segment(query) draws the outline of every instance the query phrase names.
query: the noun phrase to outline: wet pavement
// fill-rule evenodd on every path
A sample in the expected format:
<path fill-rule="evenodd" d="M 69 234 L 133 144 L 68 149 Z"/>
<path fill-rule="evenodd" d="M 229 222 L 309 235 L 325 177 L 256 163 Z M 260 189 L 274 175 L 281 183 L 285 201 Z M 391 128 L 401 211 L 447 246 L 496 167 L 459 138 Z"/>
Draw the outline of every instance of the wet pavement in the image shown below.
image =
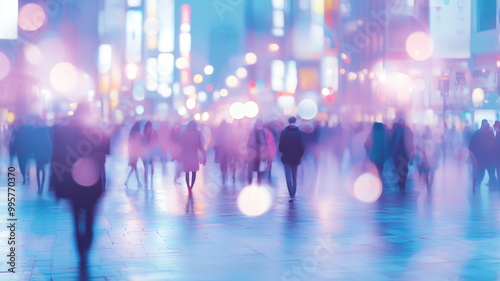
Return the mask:
<path fill-rule="evenodd" d="M 261 216 L 249 217 L 238 208 L 237 197 L 245 184 L 238 180 L 235 184 L 221 185 L 216 166 L 209 166 L 202 171 L 194 188 L 193 196 L 189 196 L 182 178 L 179 185 L 173 182 L 174 166 L 170 163 L 165 176 L 157 165 L 153 186 L 138 188 L 133 177 L 129 186 L 124 186 L 127 170 L 126 159 L 113 157 L 108 160 L 108 188 L 100 204 L 95 229 L 95 239 L 90 253 L 88 269 L 78 268 L 78 256 L 74 242 L 72 219 L 67 201 L 56 202 L 49 190 L 38 196 L 33 177 L 29 186 L 17 186 L 17 261 L 15 274 L 6 273 L 8 231 L 3 226 L 0 235 L 0 280 L 369 280 L 500 280 L 500 245 L 499 234 L 500 192 L 484 185 L 475 195 L 471 195 L 467 167 L 450 163 L 437 171 L 436 182 L 432 192 L 421 186 L 412 168 L 408 190 L 400 191 L 389 181 L 379 199 L 373 203 L 363 203 L 356 199 L 352 181 L 360 174 L 354 169 L 337 169 L 329 161 L 324 162 L 318 170 L 308 160 L 300 173 L 298 200 L 289 204 L 282 167 L 275 165 L 270 189 L 271 201 L 270 209 Z M 1 225 L 6 225 L 7 192 L 3 188 L 0 199 Z M 7 166 L 4 160 L 0 166 L 2 187 L 6 182 Z M 247 203 L 260 208 L 260 203 L 249 198 Z M 386 177 L 391 178 L 392 169 L 386 168 Z"/>

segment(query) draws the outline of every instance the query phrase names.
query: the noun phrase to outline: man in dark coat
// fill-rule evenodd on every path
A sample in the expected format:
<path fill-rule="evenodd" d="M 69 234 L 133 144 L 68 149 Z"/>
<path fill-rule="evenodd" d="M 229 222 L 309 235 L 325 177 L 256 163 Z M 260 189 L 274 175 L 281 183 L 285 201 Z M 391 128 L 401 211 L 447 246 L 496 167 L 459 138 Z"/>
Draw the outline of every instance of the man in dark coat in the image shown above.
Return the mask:
<path fill-rule="evenodd" d="M 104 191 L 105 183 L 105 161 L 110 149 L 109 137 L 95 125 L 88 121 L 92 119 L 92 113 L 88 104 L 79 104 L 73 118 L 68 124 L 57 127 L 53 133 L 53 154 L 51 162 L 51 177 L 50 182 L 54 189 L 56 197 L 68 199 L 72 205 L 77 246 L 80 256 L 80 265 L 86 266 L 88 254 L 93 238 L 93 226 L 95 219 L 96 204 Z"/>
<path fill-rule="evenodd" d="M 409 127 L 405 123 L 404 119 L 400 119 L 397 124 L 396 122 L 392 128 L 392 132 L 390 148 L 390 153 L 393 158 L 393 163 L 395 167 L 397 174 L 398 180 L 397 185 L 399 186 L 400 190 L 404 190 L 406 186 L 406 183 L 409 172 L 409 165 L 413 163 L 414 155 L 414 145 L 413 141 L 414 137 L 413 133 Z"/>
<path fill-rule="evenodd" d="M 295 199 L 295 195 L 297 187 L 297 169 L 301 162 L 305 147 L 304 143 L 303 134 L 301 130 L 295 125 L 296 119 L 295 117 L 291 117 L 288 119 L 289 125 L 281 133 L 279 141 L 279 150 L 282 154 L 281 160 L 284 165 L 287 185 L 290 197 L 290 204 Z"/>
<path fill-rule="evenodd" d="M 496 179 L 494 165 L 495 137 L 487 120 L 482 120 L 481 128 L 474 133 L 471 137 L 469 145 L 469 149 L 471 154 L 471 158 L 473 165 L 473 191 L 480 186 L 485 174 L 485 170 L 488 170 L 488 174 L 490 179 L 490 185 L 496 184 Z"/>

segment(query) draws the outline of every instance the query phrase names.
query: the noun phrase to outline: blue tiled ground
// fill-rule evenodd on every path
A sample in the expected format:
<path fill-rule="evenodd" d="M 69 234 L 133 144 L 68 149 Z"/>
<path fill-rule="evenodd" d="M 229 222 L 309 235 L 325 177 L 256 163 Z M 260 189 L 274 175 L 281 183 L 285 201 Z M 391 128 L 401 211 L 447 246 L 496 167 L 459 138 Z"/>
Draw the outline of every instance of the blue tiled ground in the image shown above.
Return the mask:
<path fill-rule="evenodd" d="M 1 280 L 276 280 L 499 280 L 500 252 L 499 228 L 500 224 L 500 192 L 484 186 L 475 196 L 469 194 L 467 167 L 448 164 L 446 172 L 439 169 L 435 187 L 431 193 L 421 187 L 412 170 L 413 179 L 407 191 L 401 192 L 389 185 L 377 202 L 369 204 L 360 202 L 353 198 L 351 174 L 345 168 L 340 175 L 327 160 L 317 172 L 306 161 L 296 202 L 289 205 L 281 167 L 276 166 L 273 178 L 273 202 L 270 210 L 260 217 L 248 217 L 239 210 L 236 203 L 237 195 L 243 186 L 241 182 L 225 187 L 220 186 L 215 167 L 206 167 L 195 188 L 193 198 L 189 198 L 183 184 L 174 184 L 172 164 L 166 176 L 158 166 L 153 187 L 138 189 L 133 182 L 127 189 L 123 184 L 126 174 L 126 160 L 112 157 L 108 163 L 108 190 L 100 205 L 95 240 L 90 256 L 90 264 L 86 271 L 79 269 L 72 233 L 72 221 L 67 203 L 55 201 L 48 191 L 38 196 L 33 179 L 29 186 L 18 186 L 18 261 L 16 274 L 0 273 Z M 0 199 L 2 233 L 0 231 L 0 271 L 7 270 L 6 259 L 6 195 L 3 189 Z M 2 161 L 0 180 L 4 186 L 6 166 Z M 389 168 L 385 175 L 390 179 L 391 173 Z"/>

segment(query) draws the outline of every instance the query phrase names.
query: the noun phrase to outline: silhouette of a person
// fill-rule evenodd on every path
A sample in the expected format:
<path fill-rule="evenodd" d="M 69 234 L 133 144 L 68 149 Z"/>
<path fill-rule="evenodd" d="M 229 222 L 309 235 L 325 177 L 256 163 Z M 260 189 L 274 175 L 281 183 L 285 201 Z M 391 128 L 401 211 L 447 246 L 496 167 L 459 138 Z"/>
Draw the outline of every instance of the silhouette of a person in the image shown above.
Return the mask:
<path fill-rule="evenodd" d="M 301 130 L 295 124 L 297 119 L 293 116 L 288 119 L 289 125 L 281 132 L 278 146 L 279 150 L 282 154 L 281 160 L 284 165 L 285 171 L 286 180 L 290 198 L 289 203 L 294 202 L 297 186 L 297 169 L 301 162 L 302 157 L 304 154 L 305 147 L 304 143 L 303 134 Z"/>
<path fill-rule="evenodd" d="M 86 266 L 89 251 L 93 238 L 93 227 L 95 219 L 96 206 L 105 188 L 105 161 L 110 149 L 109 137 L 95 124 L 90 105 L 81 102 L 77 108 L 73 117 L 67 125 L 63 125 L 54 130 L 53 147 L 53 156 L 51 162 L 51 184 L 54 188 L 56 197 L 68 199 L 72 206 L 77 247 L 79 253 L 81 266 Z"/>
<path fill-rule="evenodd" d="M 134 173 L 138 184 L 138 188 L 142 186 L 140 181 L 138 172 L 137 167 L 138 158 L 140 157 L 141 153 L 142 142 L 141 125 L 139 121 L 136 121 L 132 127 L 129 134 L 128 141 L 128 153 L 129 161 L 128 165 L 132 168 L 131 169 L 124 184 L 127 186 L 132 173 Z"/>
<path fill-rule="evenodd" d="M 196 174 L 199 169 L 199 165 L 200 159 L 199 152 L 203 153 L 202 154 L 202 162 L 205 163 L 206 161 L 206 156 L 201 133 L 197 128 L 197 123 L 194 121 L 190 121 L 187 126 L 181 137 L 182 141 L 182 160 L 181 158 L 183 171 L 185 172 L 185 176 L 187 187 L 191 190 L 195 184 L 196 178 Z M 190 172 L 191 174 L 191 182 L 190 179 Z"/>

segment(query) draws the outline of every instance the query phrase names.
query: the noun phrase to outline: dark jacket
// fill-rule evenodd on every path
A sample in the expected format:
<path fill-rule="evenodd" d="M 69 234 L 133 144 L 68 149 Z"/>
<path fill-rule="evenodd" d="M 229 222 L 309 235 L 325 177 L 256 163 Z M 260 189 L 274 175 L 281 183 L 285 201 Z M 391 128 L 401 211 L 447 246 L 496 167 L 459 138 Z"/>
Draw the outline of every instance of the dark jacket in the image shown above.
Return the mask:
<path fill-rule="evenodd" d="M 494 135 L 489 126 L 484 126 L 476 131 L 472 136 L 470 140 L 469 147 L 470 152 L 472 153 L 479 166 L 486 167 L 493 165 L 494 158 L 495 144 L 495 139 Z"/>
<path fill-rule="evenodd" d="M 109 154 L 110 146 L 109 138 L 104 132 L 97 128 L 85 127 L 75 123 L 71 123 L 64 126 L 60 126 L 54 129 L 53 148 L 53 153 L 51 163 L 51 176 L 50 183 L 54 188 L 57 198 L 66 198 L 71 200 L 78 204 L 87 205 L 95 204 L 104 191 L 105 179 L 105 157 Z"/>
<path fill-rule="evenodd" d="M 301 159 L 304 153 L 305 146 L 302 131 L 295 125 L 289 125 L 282 131 L 280 136 L 279 143 L 279 150 L 282 154 L 281 161 L 285 164 L 296 166 L 301 163 Z"/>

